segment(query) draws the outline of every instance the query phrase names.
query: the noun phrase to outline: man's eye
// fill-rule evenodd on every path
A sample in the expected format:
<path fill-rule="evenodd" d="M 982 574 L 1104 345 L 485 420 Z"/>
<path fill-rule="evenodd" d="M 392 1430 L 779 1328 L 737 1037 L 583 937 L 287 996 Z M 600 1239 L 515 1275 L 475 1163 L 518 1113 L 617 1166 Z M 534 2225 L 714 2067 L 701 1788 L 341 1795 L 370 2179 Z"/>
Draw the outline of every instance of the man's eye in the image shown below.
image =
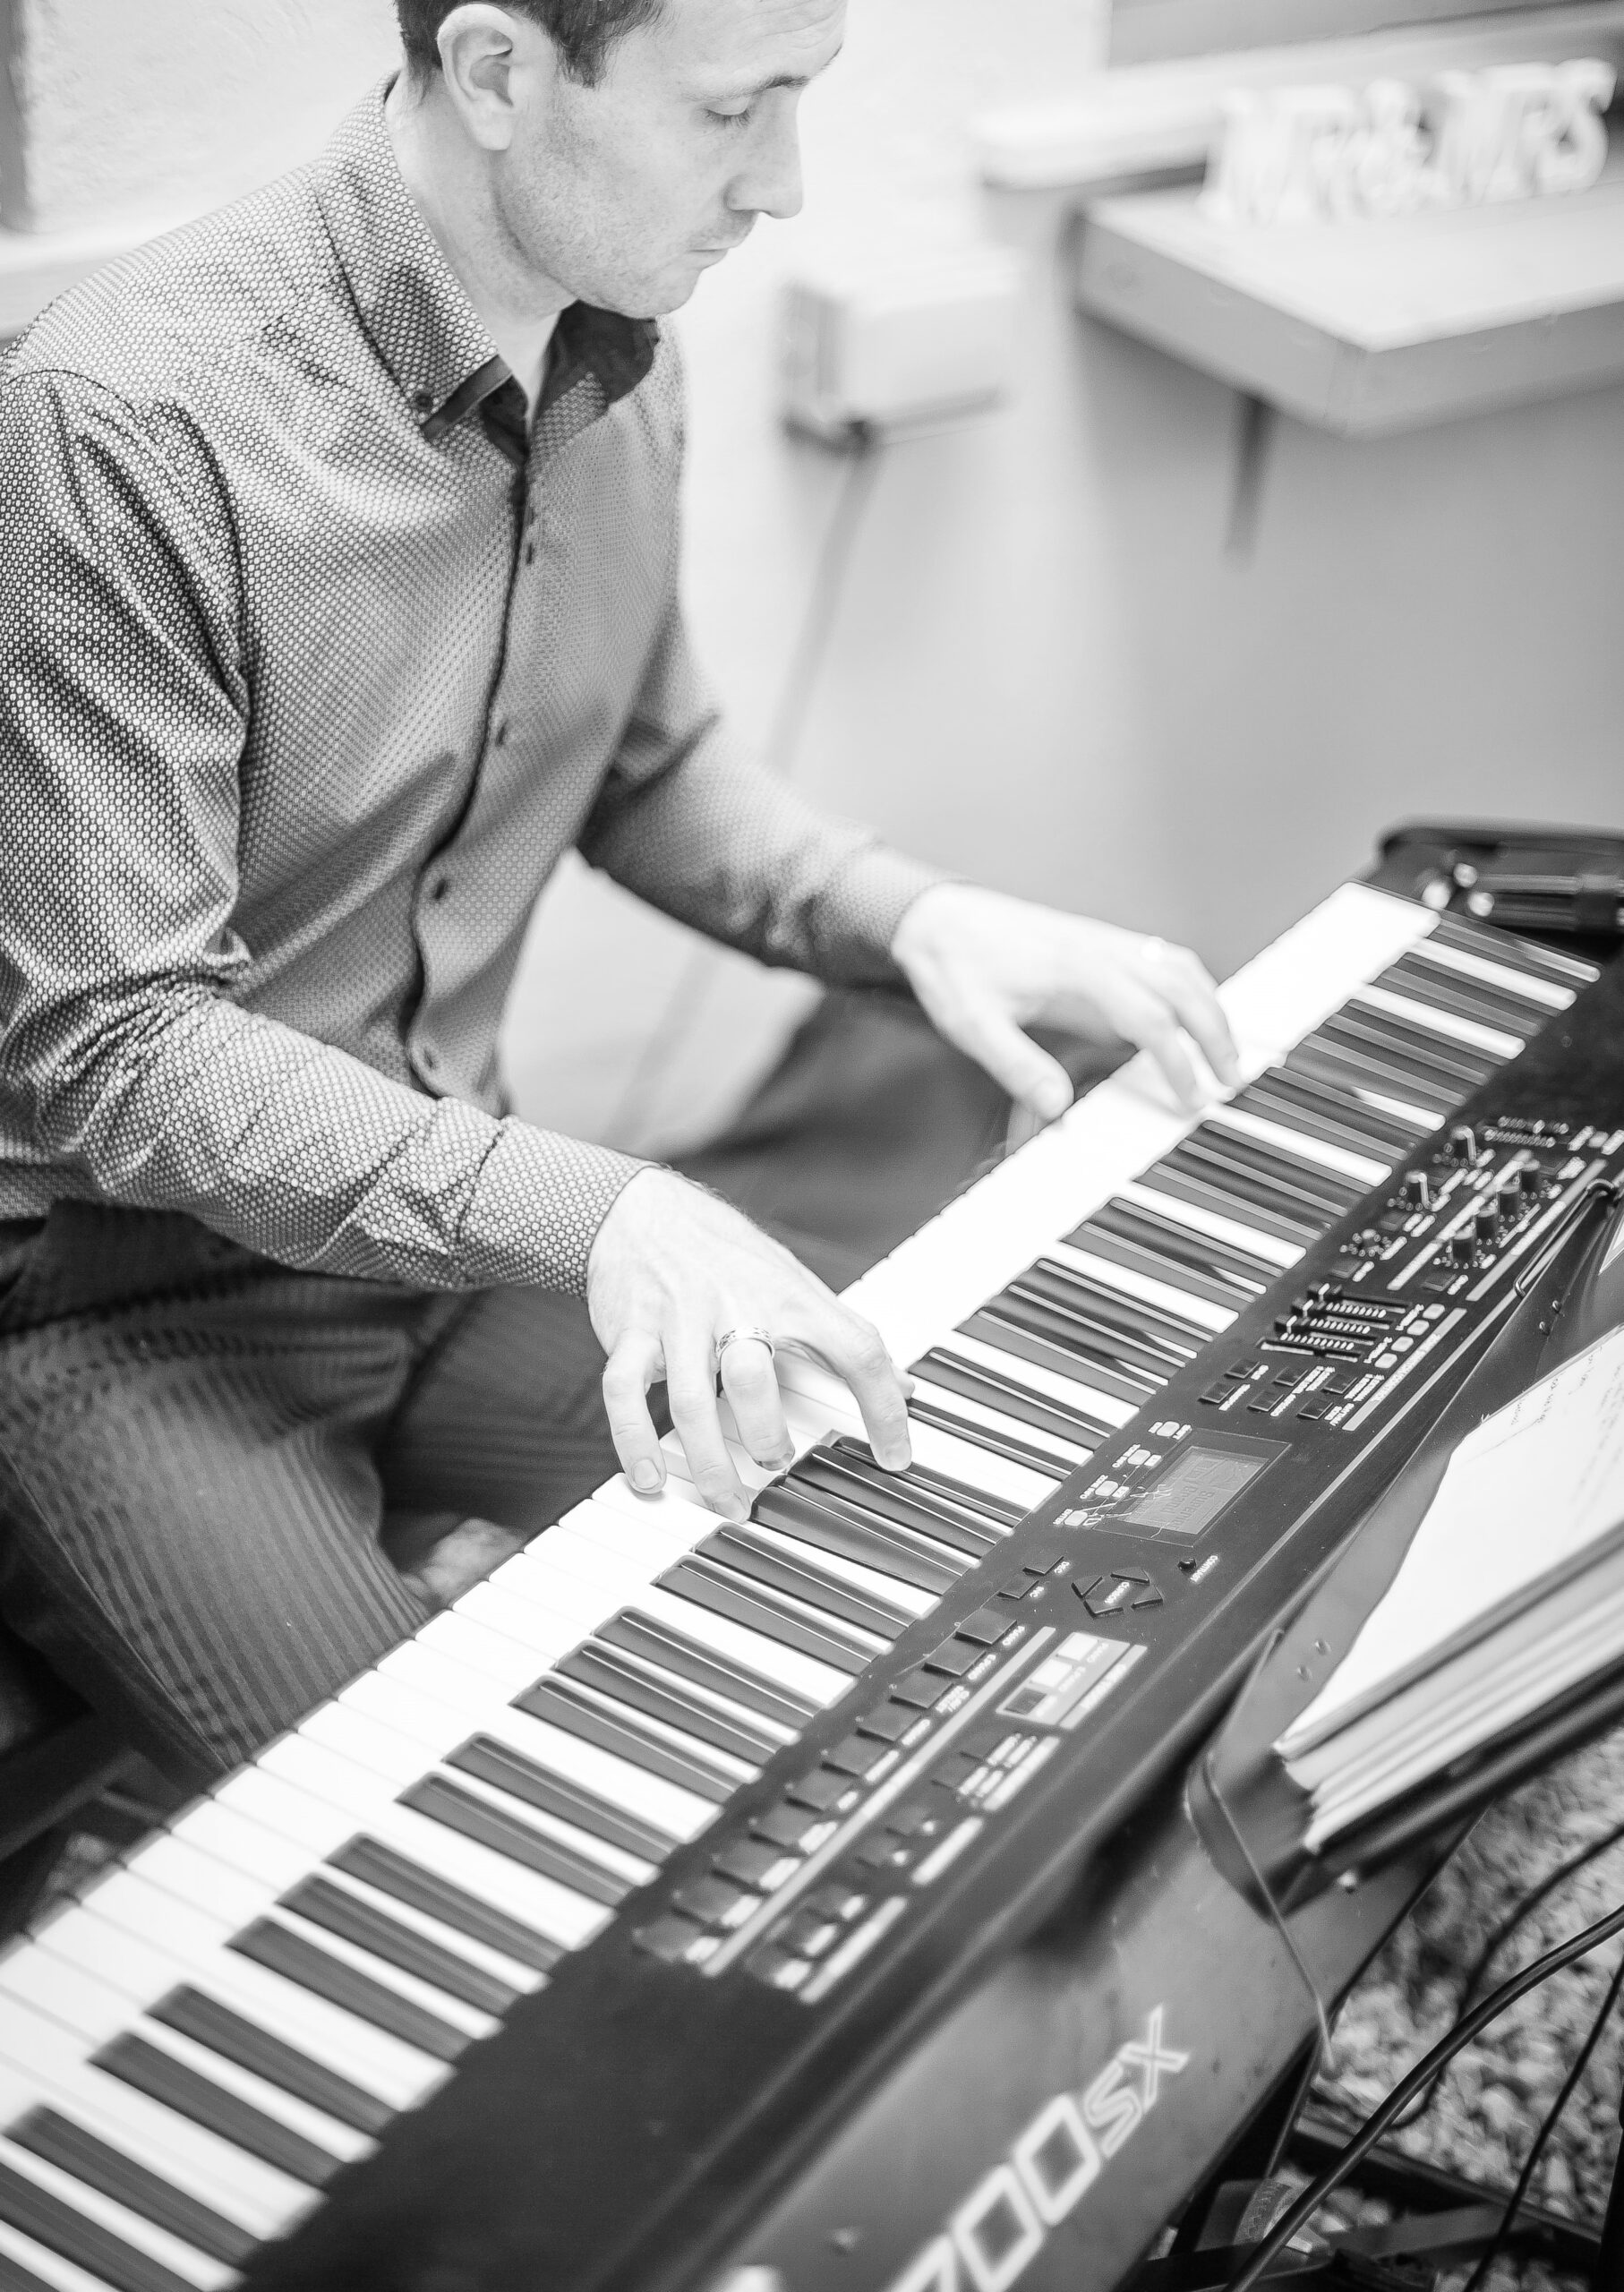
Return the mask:
<path fill-rule="evenodd" d="M 720 125 L 737 128 L 747 124 L 751 115 L 751 107 L 748 105 L 737 109 L 709 108 L 708 116 Z"/>

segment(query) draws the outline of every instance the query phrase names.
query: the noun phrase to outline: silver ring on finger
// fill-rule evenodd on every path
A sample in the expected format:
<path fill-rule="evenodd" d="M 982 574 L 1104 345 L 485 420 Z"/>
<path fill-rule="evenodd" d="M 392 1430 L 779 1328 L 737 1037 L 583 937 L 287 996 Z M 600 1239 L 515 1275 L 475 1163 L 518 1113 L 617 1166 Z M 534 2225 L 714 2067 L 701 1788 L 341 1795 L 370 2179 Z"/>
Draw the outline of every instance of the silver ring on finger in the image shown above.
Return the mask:
<path fill-rule="evenodd" d="M 761 1326 L 741 1326 L 729 1330 L 716 1338 L 714 1346 L 714 1358 L 716 1368 L 720 1371 L 724 1355 L 730 1347 L 736 1343 L 747 1341 L 757 1343 L 765 1347 L 770 1360 L 775 1354 L 775 1347 L 770 1330 Z"/>

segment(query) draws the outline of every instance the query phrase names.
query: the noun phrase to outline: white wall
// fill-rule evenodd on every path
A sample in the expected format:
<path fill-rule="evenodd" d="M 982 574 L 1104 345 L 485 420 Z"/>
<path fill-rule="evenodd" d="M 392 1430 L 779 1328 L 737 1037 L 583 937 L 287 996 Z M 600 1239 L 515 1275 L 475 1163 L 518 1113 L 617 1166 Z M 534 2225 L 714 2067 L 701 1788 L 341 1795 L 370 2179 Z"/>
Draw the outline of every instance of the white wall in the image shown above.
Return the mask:
<path fill-rule="evenodd" d="M 881 235 L 983 227 L 1030 250 L 1019 403 L 980 426 L 889 449 L 876 483 L 796 774 L 802 785 L 946 865 L 1018 891 L 1189 939 L 1226 971 L 1365 860 L 1382 825 L 1432 809 L 1624 824 L 1616 669 L 1624 529 L 1623 392 L 1594 393 L 1374 443 L 1349 444 L 1283 421 L 1273 434 L 1251 555 L 1226 552 L 1235 473 L 1236 401 L 1227 389 L 1072 312 L 1062 217 L 1047 201 L 1005 199 L 984 207 L 972 184 L 961 125 L 978 106 L 1074 82 L 1096 57 L 1102 28 L 1087 6 L 1057 0 L 853 0 L 848 53 L 806 102 L 809 213 L 800 226 L 769 227 L 705 282 L 682 321 L 693 384 L 689 591 L 701 647 L 748 731 L 767 724 L 843 469 L 833 458 L 782 437 L 774 421 L 774 286 L 799 244 L 825 227 Z M 540 919 L 509 1040 L 520 1100 L 532 1110 L 648 1147 L 704 1124 L 760 1069 L 800 1004 L 726 959 L 685 965 L 678 933 L 582 882 L 563 885 Z"/>
<path fill-rule="evenodd" d="M 9 16 L 13 73 L 22 124 L 21 148 L 0 154 L 0 211 L 8 226 L 50 231 L 98 225 L 113 218 L 165 223 L 256 185 L 317 148 L 361 90 L 386 67 L 397 47 L 390 0 L 0 0 L 0 23 Z"/>

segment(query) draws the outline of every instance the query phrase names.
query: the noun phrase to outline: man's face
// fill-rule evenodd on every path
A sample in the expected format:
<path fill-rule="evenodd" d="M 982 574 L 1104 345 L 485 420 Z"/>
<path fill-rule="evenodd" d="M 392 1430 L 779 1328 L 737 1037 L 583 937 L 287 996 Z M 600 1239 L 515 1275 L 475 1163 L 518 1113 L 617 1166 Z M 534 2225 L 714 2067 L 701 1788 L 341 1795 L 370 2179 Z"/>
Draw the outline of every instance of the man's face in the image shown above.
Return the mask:
<path fill-rule="evenodd" d="M 597 86 L 585 87 L 560 73 L 545 33 L 517 17 L 513 88 L 520 117 L 497 188 L 504 223 L 525 262 L 584 301 L 634 317 L 654 317 L 687 303 L 702 272 L 747 235 L 758 215 L 793 216 L 802 202 L 797 115 L 801 90 L 834 58 L 843 37 L 845 0 L 665 0 L 654 21 L 614 41 Z"/>

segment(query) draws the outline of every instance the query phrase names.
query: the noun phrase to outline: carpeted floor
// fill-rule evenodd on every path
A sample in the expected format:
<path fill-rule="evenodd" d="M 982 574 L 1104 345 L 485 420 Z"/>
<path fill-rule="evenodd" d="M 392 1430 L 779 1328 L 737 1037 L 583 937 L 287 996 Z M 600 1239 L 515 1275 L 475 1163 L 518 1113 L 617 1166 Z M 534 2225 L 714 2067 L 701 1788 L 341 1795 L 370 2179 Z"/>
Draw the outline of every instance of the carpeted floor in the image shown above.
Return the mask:
<path fill-rule="evenodd" d="M 1344 2115 L 1365 2114 L 1457 2018 L 1463 1985 L 1486 1944 L 1524 1896 L 1579 1851 L 1624 1824 L 1624 1729 L 1560 1765 L 1486 1814 L 1420 1904 L 1376 1959 L 1338 2018 L 1329 2086 Z M 1399 2137 L 1413 2153 L 1473 2179 L 1509 2187 L 1594 2018 L 1624 1946 L 1617 1940 L 1534 1991 L 1479 2035 L 1438 2088 L 1431 2108 Z M 1624 2001 L 1620 2002 L 1546 2151 L 1530 2195 L 1555 2211 L 1599 2219 L 1604 2211 L 1620 2135 L 1620 2072 L 1624 2065 Z M 1624 1903 L 1624 1837 L 1554 1889 L 1496 1953 L 1480 1996 L 1550 1946 Z M 1490 2279 L 1495 2292 L 1542 2292 L 1582 2282 L 1534 2263 L 1500 2262 Z M 1440 2277 L 1440 2289 L 1463 2285 L 1470 2270 L 1454 2267 Z"/>

